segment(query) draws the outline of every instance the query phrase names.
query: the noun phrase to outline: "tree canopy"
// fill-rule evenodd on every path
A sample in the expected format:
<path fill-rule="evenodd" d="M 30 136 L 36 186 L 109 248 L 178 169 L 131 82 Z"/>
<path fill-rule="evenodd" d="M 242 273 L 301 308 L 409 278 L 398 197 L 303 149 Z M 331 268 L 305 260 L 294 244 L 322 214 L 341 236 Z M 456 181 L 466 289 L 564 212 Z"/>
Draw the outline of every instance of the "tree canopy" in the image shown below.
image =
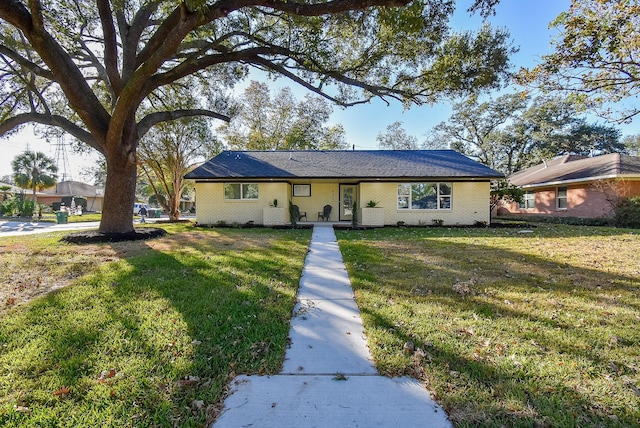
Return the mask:
<path fill-rule="evenodd" d="M 626 145 L 620 141 L 620 131 L 613 127 L 589 122 L 577 112 L 573 104 L 561 98 L 547 97 L 532 98 L 522 93 L 513 93 L 482 102 L 474 98 L 455 104 L 452 115 L 448 121 L 438 124 L 434 129 L 432 140 L 436 139 L 492 168 L 508 174 L 552 158 L 565 154 L 589 155 L 616 152 L 626 152 Z"/>
<path fill-rule="evenodd" d="M 221 149 L 221 144 L 213 135 L 206 121 L 202 118 L 184 118 L 174 121 L 162 123 L 153 128 L 143 139 L 140 145 L 139 152 L 141 163 L 141 168 L 148 180 L 159 203 L 169 215 L 170 220 L 175 221 L 179 219 L 180 213 L 180 201 L 186 187 L 186 182 L 183 178 L 194 166 L 197 161 L 205 160 L 219 153 Z"/>
<path fill-rule="evenodd" d="M 414 150 L 418 149 L 418 138 L 407 133 L 403 126 L 402 122 L 397 121 L 387 126 L 385 133 L 379 133 L 376 138 L 380 149 L 399 150 Z"/>
<path fill-rule="evenodd" d="M 286 87 L 279 90 L 272 96 L 271 91 L 266 83 L 252 81 L 244 92 L 244 96 L 239 104 L 237 113 L 229 123 L 221 126 L 218 130 L 228 146 L 236 150 L 329 150 L 346 148 L 344 137 L 344 130 L 341 125 L 330 126 L 326 125 L 333 110 L 331 104 L 322 97 L 307 95 L 300 101 L 295 98 L 290 88 Z"/>
<path fill-rule="evenodd" d="M 289 80 L 330 101 L 346 106 L 367 102 L 375 97 L 409 104 L 432 103 L 446 97 L 463 95 L 499 86 L 509 75 L 508 55 L 513 52 L 506 31 L 484 26 L 476 32 L 453 32 L 447 23 L 455 8 L 455 0 L 336 0 L 324 2 L 280 0 L 222 0 L 210 3 L 204 0 L 48 0 L 0 0 L 0 136 L 31 122 L 60 128 L 104 155 L 107 165 L 105 205 L 99 231 L 124 234 L 134 230 L 130 212 L 134 203 L 139 141 L 156 124 L 186 117 L 201 116 L 228 121 L 230 117 L 229 89 L 246 77 L 252 67 Z M 488 16 L 497 0 L 475 0 L 470 8 Z M 166 101 L 187 92 L 190 105 L 176 109 Z"/>
<path fill-rule="evenodd" d="M 521 82 L 526 84 L 535 83 L 547 91 L 565 92 L 584 108 L 593 108 L 603 116 L 621 122 L 629 121 L 640 112 L 640 105 L 611 105 L 627 100 L 635 100 L 640 90 L 640 64 L 637 59 L 640 55 L 640 0 L 572 0 L 569 10 L 560 14 L 550 25 L 560 31 L 552 44 L 555 51 L 542 57 L 542 63 L 530 70 L 521 70 L 519 77 Z"/>

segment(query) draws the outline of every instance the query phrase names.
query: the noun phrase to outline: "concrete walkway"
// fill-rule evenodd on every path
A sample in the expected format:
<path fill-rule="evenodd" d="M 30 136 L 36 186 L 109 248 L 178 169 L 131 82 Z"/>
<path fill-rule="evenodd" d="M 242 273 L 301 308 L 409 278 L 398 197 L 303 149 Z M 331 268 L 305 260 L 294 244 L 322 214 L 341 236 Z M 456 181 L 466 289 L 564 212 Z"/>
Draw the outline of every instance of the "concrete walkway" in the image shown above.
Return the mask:
<path fill-rule="evenodd" d="M 329 428 L 418 426 L 423 427 L 452 427 L 445 413 L 431 398 L 427 390 L 413 378 L 387 378 L 378 374 L 369 352 L 360 315 L 332 226 L 317 224 L 314 228 L 312 240 L 303 271 L 290 331 L 291 347 L 287 350 L 281 374 L 274 376 L 238 376 L 232 383 L 221 415 L 213 426 L 217 428 L 264 427 L 325 427 Z"/>

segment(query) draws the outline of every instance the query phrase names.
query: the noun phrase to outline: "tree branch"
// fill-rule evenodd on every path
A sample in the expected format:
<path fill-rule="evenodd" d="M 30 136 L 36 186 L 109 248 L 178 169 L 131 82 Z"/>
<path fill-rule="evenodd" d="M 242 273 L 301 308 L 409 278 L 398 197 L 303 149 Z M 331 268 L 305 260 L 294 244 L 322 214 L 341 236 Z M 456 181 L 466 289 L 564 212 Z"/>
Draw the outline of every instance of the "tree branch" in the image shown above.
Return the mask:
<path fill-rule="evenodd" d="M 236 1 L 218 2 L 219 6 L 229 11 L 252 6 L 261 6 L 294 15 L 311 17 L 329 14 L 334 14 L 356 10 L 362 10 L 376 6 L 385 7 L 400 7 L 408 4 L 413 0 L 337 0 L 320 3 L 301 3 L 297 1 L 285 0 L 263 0 L 261 1 Z M 215 18 L 214 13 L 207 14 L 209 20 Z"/>
<path fill-rule="evenodd" d="M 88 132 L 63 116 L 50 114 L 42 114 L 33 112 L 20 114 L 9 118 L 0 124 L 0 136 L 1 136 L 22 125 L 32 122 L 40 123 L 40 124 L 59 127 L 76 138 L 102 153 L 104 153 L 103 149 L 93 136 Z"/>
<path fill-rule="evenodd" d="M 204 116 L 221 120 L 228 122 L 232 119 L 228 116 L 203 109 L 192 109 L 188 110 L 180 110 L 160 112 L 151 113 L 146 116 L 139 122 L 137 127 L 138 131 L 138 138 L 142 138 L 154 125 L 163 122 L 175 120 L 186 117 Z"/>
<path fill-rule="evenodd" d="M 22 67 L 35 74 L 39 76 L 50 80 L 55 81 L 55 77 L 50 71 L 43 68 L 3 45 L 0 45 L 0 55 L 4 55 L 10 58 Z"/>
<path fill-rule="evenodd" d="M 118 69 L 118 48 L 116 38 L 116 32 L 110 5 L 108 0 L 97 0 L 97 5 L 101 23 L 104 43 L 105 67 L 111 88 L 116 98 L 121 92 L 123 85 Z"/>

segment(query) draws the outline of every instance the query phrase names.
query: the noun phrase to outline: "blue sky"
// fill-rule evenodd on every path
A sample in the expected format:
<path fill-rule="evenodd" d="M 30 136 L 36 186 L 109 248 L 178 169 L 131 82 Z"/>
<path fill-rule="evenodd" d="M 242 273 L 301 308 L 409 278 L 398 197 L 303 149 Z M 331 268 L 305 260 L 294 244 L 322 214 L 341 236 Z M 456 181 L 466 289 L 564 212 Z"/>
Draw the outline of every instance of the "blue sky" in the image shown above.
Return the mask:
<path fill-rule="evenodd" d="M 335 107 L 330 123 L 343 125 L 346 132 L 346 139 L 349 145 L 355 145 L 356 149 L 377 149 L 376 135 L 385 132 L 387 126 L 396 121 L 401 121 L 405 130 L 418 138 L 420 142 L 424 141 L 430 129 L 442 121 L 447 120 L 451 112 L 451 102 L 443 102 L 437 105 L 416 107 L 405 111 L 400 103 L 392 103 L 389 107 L 383 101 L 373 101 L 372 103 L 343 109 Z M 510 61 L 516 70 L 522 67 L 531 67 L 538 63 L 541 56 L 550 51 L 550 43 L 552 32 L 547 26 L 559 13 L 568 9 L 571 0 L 502 0 L 498 6 L 496 16 L 489 18 L 494 26 L 508 28 L 514 45 L 521 49 Z M 39 150 L 54 158 L 56 147 L 36 138 L 29 129 L 8 140 L 0 140 L 0 149 L 4 155 L 0 157 L 0 177 L 11 174 L 11 160 L 18 154 L 25 150 L 28 143 L 31 150 Z M 466 10 L 471 0 L 460 1 L 452 26 L 455 30 L 477 29 L 481 24 L 480 17 L 470 17 Z M 94 162 L 91 157 L 74 155 L 68 150 L 72 177 L 77 180 L 81 178 L 79 172 Z M 640 134 L 640 118 L 634 123 L 618 127 L 624 135 Z M 305 92 L 292 86 L 298 98 L 302 98 Z M 286 83 L 285 79 L 280 79 L 272 85 L 282 85 Z M 589 119 L 594 122 L 605 123 L 596 117 Z"/>

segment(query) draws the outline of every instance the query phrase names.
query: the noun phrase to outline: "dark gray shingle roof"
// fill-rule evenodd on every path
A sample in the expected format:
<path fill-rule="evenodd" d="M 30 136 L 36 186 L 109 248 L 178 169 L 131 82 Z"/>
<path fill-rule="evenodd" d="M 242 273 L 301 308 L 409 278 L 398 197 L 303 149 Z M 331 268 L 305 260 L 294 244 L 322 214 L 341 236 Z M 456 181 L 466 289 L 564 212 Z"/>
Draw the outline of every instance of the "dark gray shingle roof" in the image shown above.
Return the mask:
<path fill-rule="evenodd" d="M 586 181 L 601 178 L 611 178 L 625 176 L 640 176 L 640 157 L 612 153 L 593 157 L 584 157 L 572 155 L 568 155 L 554 159 L 546 163 L 540 164 L 515 173 L 508 178 L 513 185 L 524 186 L 543 185 L 547 183 L 555 183 L 567 181 Z"/>
<path fill-rule="evenodd" d="M 344 179 L 349 178 L 374 179 L 426 178 L 478 178 L 489 179 L 505 177 L 504 175 L 453 150 L 366 150 L 362 151 L 225 151 L 184 176 L 189 179 L 258 179 L 277 178 L 288 179 L 301 178 L 305 179 L 326 178 Z"/>

